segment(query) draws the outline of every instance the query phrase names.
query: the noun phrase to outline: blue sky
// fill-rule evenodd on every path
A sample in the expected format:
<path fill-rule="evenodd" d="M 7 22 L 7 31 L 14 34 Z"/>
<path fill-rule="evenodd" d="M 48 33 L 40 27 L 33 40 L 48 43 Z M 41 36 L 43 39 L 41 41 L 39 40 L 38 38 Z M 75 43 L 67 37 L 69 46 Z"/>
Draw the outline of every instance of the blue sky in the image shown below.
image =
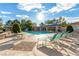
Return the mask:
<path fill-rule="evenodd" d="M 19 20 L 23 18 L 27 18 L 33 21 L 34 22 L 36 22 L 38 24 L 45 21 L 46 20 L 60 17 L 63 16 L 61 17 L 65 17 L 67 22 L 74 22 L 79 21 L 79 4 L 64 3 L 35 3 L 31 4 L 33 3 L 28 4 L 22 3 L 0 3 L 0 16 L 3 20 L 4 23 L 10 19 L 12 20 L 16 19 L 20 19 Z"/>

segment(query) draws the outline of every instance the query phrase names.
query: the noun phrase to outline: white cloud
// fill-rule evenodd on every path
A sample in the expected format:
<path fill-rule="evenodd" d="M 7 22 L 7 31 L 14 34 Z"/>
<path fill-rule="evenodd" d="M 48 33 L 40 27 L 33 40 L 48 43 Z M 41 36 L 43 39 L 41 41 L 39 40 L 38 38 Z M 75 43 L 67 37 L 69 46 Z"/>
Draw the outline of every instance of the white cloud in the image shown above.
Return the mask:
<path fill-rule="evenodd" d="M 37 8 L 35 11 L 34 9 L 34 12 L 38 12 Z"/>
<path fill-rule="evenodd" d="M 47 12 L 56 13 L 60 12 L 64 10 L 68 10 L 75 6 L 77 4 L 67 3 L 58 3 L 60 4 L 56 4 L 56 6 L 51 8 L 52 9 L 47 10 L 49 11 Z"/>
<path fill-rule="evenodd" d="M 3 20 L 14 20 L 14 18 L 9 16 L 4 15 L 0 15 L 0 19 L 1 17 L 4 23 L 5 21 Z"/>
<path fill-rule="evenodd" d="M 47 14 L 52 13 L 52 15 L 55 15 L 55 13 L 58 13 L 65 10 L 69 11 L 70 9 L 71 11 L 76 10 L 72 8 L 76 6 L 76 4 L 72 3 L 57 3 L 56 6 L 53 7 L 48 10 L 46 10 L 42 9 L 46 7 L 41 5 L 43 4 L 37 3 L 25 4 L 26 3 L 23 4 L 21 3 L 17 5 L 20 10 L 31 11 L 32 10 L 37 13 L 36 16 L 37 20 L 40 21 L 44 21 L 46 17 L 46 15 L 49 15 Z M 15 15 L 18 17 L 24 17 L 21 15 Z M 71 22 L 71 20 L 66 20 L 69 22 Z M 67 18 L 70 19 L 72 18 Z M 73 20 L 72 22 L 74 22 Z M 35 8 L 36 8 L 36 9 L 35 10 Z M 75 18 L 74 17 L 74 19 L 75 19 Z"/>
<path fill-rule="evenodd" d="M 16 17 L 22 17 L 22 15 L 16 15 Z"/>
<path fill-rule="evenodd" d="M 12 12 L 6 11 L 0 11 L 1 14 L 12 14 Z"/>
<path fill-rule="evenodd" d="M 37 16 L 37 20 L 42 21 L 43 21 L 45 17 L 43 13 L 39 12 L 41 13 L 37 13 L 36 18 Z"/>
<path fill-rule="evenodd" d="M 43 4 L 37 3 L 31 4 L 33 3 L 29 4 L 23 3 L 19 3 L 17 7 L 21 10 L 31 11 L 33 9 L 37 8 L 40 9 L 45 7 L 41 5 Z"/>
<path fill-rule="evenodd" d="M 16 17 L 23 18 L 29 18 L 29 16 L 27 15 L 16 15 Z"/>
<path fill-rule="evenodd" d="M 75 11 L 79 10 L 79 8 L 73 8 L 69 10 L 69 12 L 74 11 Z"/>
<path fill-rule="evenodd" d="M 1 17 L 7 17 L 9 16 L 1 15 L 0 16 Z"/>
<path fill-rule="evenodd" d="M 79 22 L 79 17 L 64 17 L 66 22 L 70 23 Z"/>
<path fill-rule="evenodd" d="M 39 12 L 44 13 L 48 13 L 48 11 L 41 9 L 37 9 L 39 10 L 35 9 L 34 12 L 38 12 L 39 14 Z"/>
<path fill-rule="evenodd" d="M 77 9 L 71 9 L 68 11 L 75 11 Z"/>

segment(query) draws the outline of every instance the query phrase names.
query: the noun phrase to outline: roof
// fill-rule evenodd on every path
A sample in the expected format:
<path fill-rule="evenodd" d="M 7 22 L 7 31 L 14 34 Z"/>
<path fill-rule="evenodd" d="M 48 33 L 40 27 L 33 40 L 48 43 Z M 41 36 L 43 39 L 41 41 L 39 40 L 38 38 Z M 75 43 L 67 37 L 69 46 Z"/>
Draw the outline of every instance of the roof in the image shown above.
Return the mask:
<path fill-rule="evenodd" d="M 59 26 L 59 24 L 50 24 L 47 26 Z"/>
<path fill-rule="evenodd" d="M 74 22 L 76 23 L 72 23 L 72 25 L 79 25 L 79 22 Z"/>

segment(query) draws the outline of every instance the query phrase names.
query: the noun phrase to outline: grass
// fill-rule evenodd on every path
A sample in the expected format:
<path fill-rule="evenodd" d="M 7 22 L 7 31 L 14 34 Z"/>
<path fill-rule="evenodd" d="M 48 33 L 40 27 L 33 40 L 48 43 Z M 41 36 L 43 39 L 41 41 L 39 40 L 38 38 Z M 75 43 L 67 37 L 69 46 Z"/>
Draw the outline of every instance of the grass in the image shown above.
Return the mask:
<path fill-rule="evenodd" d="M 25 51 L 32 51 L 32 50 L 36 43 L 34 42 L 22 42 L 18 44 L 13 47 L 12 50 Z"/>

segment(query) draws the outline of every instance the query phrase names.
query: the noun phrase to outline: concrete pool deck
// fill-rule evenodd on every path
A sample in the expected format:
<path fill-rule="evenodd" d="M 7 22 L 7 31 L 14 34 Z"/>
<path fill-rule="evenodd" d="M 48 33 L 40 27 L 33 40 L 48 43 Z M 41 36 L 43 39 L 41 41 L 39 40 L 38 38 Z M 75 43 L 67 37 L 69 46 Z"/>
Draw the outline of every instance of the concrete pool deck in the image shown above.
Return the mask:
<path fill-rule="evenodd" d="M 34 54 L 37 56 L 79 56 L 79 52 L 78 48 L 79 50 L 79 45 L 76 45 L 73 41 L 72 43 L 72 39 L 70 43 L 69 39 L 65 39 L 64 41 L 63 39 L 63 43 L 61 39 L 59 42 L 60 42 L 59 45 L 55 46 L 54 45 L 56 44 L 52 44 L 52 46 L 46 46 L 48 47 L 44 46 L 38 48 L 36 46 L 34 49 Z M 68 41 L 69 41 L 69 42 L 68 43 Z"/>
<path fill-rule="evenodd" d="M 16 42 L 15 43 L 16 40 L 11 39 L 13 38 L 7 38 L 5 39 L 0 40 L 0 56 L 31 56 L 35 55 L 31 52 L 33 51 L 23 51 L 11 50 L 12 47 L 17 44 L 25 40 L 20 40 Z"/>
<path fill-rule="evenodd" d="M 6 38 L 6 39 L 2 39 L 2 40 L 0 40 L 0 43 L 1 45 L 0 45 L 0 54 L 1 56 L 73 56 L 74 55 L 74 56 L 79 56 L 79 50 L 78 49 L 79 48 L 79 45 L 75 44 L 75 42 L 72 39 L 64 38 L 62 40 L 59 40 L 59 43 L 58 42 L 52 43 L 52 45 L 50 46 L 45 47 L 44 45 L 43 47 L 40 47 L 37 49 L 36 45 L 33 49 L 32 51 L 17 51 L 17 50 L 12 50 L 10 48 L 13 47 L 13 44 L 15 44 L 15 45 L 18 44 L 20 42 L 24 41 L 24 42 L 27 41 L 27 42 L 38 42 L 36 40 L 34 40 L 35 36 L 26 36 L 26 35 L 24 35 L 24 39 L 17 41 L 16 43 L 14 43 L 14 40 L 12 40 L 12 38 Z M 54 46 L 55 45 L 58 43 L 58 45 L 57 46 Z M 2 44 L 2 43 L 4 43 Z M 63 41 L 63 42 L 62 42 Z M 4 42 L 5 42 L 5 43 Z M 54 46 L 54 47 L 53 46 Z"/>

